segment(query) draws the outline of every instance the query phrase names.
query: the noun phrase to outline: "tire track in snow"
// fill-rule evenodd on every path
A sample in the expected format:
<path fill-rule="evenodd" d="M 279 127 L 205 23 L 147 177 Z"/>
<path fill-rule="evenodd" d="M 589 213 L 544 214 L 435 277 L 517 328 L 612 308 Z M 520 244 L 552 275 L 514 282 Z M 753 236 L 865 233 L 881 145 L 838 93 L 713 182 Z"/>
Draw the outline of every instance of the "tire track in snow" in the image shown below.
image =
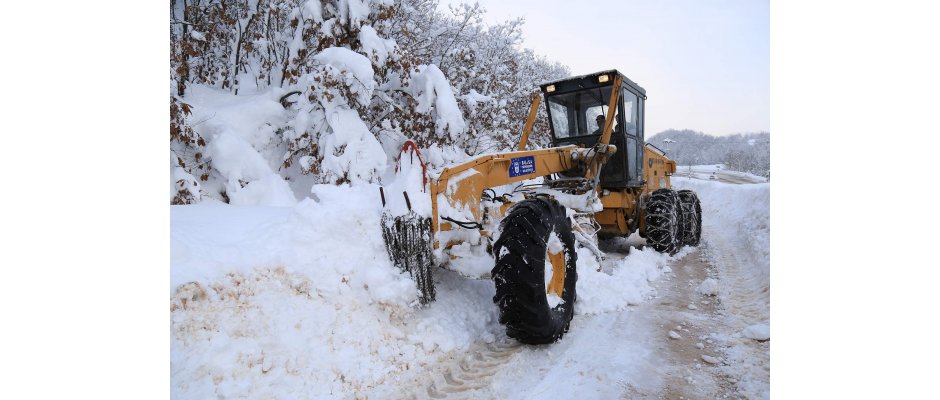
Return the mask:
<path fill-rule="evenodd" d="M 654 321 L 651 325 L 657 328 L 659 341 L 655 342 L 659 354 L 664 360 L 661 368 L 664 385 L 657 397 L 668 399 L 711 399 L 726 398 L 734 393 L 733 384 L 726 376 L 703 361 L 702 356 L 713 356 L 722 350 L 714 343 L 702 339 L 721 328 L 717 312 L 721 302 L 713 301 L 702 302 L 703 297 L 697 290 L 698 284 L 708 277 L 709 273 L 713 273 L 713 265 L 708 264 L 705 245 L 693 249 L 684 256 L 670 261 L 671 273 L 657 284 L 657 297 L 648 308 L 649 317 Z M 625 391 L 623 398 L 639 398 L 641 394 Z M 697 305 L 691 309 L 688 305 Z M 696 341 L 703 346 L 696 346 Z"/>
<path fill-rule="evenodd" d="M 768 283 L 762 282 L 749 271 L 741 267 L 749 264 L 747 245 L 740 240 L 729 240 L 718 230 L 706 224 L 703 239 L 707 244 L 711 257 L 718 268 L 720 281 L 719 292 L 722 302 L 730 313 L 738 318 L 736 322 L 742 325 L 735 327 L 741 329 L 749 325 L 769 320 L 769 304 L 770 296 Z"/>
<path fill-rule="evenodd" d="M 429 382 L 406 398 L 415 399 L 470 399 L 490 397 L 484 395 L 493 377 L 524 345 L 508 338 L 504 338 L 492 343 L 476 344 L 459 358 L 430 371 Z"/>
<path fill-rule="evenodd" d="M 728 377 L 732 377 L 739 395 L 746 399 L 767 398 L 770 379 L 770 359 L 769 342 L 759 342 L 741 337 L 740 332 L 749 325 L 769 321 L 769 284 L 747 268 L 753 266 L 749 250 L 742 236 L 729 240 L 719 229 L 706 225 L 703 238 L 710 260 L 718 270 L 719 282 L 719 299 L 722 307 L 727 312 L 723 322 L 730 329 L 724 342 L 727 347 L 724 352 L 728 361 L 727 365 L 720 367 Z"/>

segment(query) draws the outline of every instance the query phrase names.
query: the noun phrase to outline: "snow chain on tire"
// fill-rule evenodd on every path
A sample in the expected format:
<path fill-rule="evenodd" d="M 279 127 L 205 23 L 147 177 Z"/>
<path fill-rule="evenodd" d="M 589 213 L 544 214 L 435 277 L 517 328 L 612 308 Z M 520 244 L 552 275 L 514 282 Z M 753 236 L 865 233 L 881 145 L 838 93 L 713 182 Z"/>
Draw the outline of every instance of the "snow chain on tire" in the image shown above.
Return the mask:
<path fill-rule="evenodd" d="M 536 198 L 522 201 L 514 206 L 500 224 L 501 234 L 494 244 L 496 263 L 492 273 L 496 288 L 496 294 L 493 299 L 499 309 L 499 322 L 506 326 L 508 336 L 526 344 L 546 344 L 559 340 L 568 329 L 576 300 L 577 258 L 570 219 L 566 215 L 566 209 L 554 199 Z M 546 293 L 546 255 L 553 234 L 561 243 L 565 262 L 564 269 L 565 273 L 561 301 L 551 308 Z"/>
<path fill-rule="evenodd" d="M 657 251 L 663 253 L 674 254 L 682 247 L 680 227 L 682 222 L 678 196 L 674 190 L 662 188 L 655 191 L 651 194 L 647 203 L 646 224 L 646 242 Z"/>
<path fill-rule="evenodd" d="M 384 212 L 381 223 L 383 236 L 387 251 L 394 265 L 409 273 L 414 281 L 420 293 L 419 300 L 422 305 L 434 301 L 436 294 L 431 272 L 434 262 L 431 246 L 432 239 L 430 218 L 421 217 L 412 211 L 408 214 L 394 217 Z"/>
<path fill-rule="evenodd" d="M 677 192 L 679 199 L 680 207 L 685 215 L 685 219 L 681 234 L 682 244 L 690 246 L 699 246 L 702 228 L 701 223 L 701 209 L 700 202 L 695 192 L 690 190 L 681 190 Z"/>

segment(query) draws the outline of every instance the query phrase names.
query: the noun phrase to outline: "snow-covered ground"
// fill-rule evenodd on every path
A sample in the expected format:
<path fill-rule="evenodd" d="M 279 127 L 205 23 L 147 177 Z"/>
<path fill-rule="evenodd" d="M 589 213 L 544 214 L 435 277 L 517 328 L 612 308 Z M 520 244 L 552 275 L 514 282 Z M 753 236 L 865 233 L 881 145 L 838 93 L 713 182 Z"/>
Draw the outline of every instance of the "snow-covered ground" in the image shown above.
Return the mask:
<path fill-rule="evenodd" d="M 727 184 L 721 182 L 675 177 L 671 180 L 675 188 L 695 190 L 700 195 L 703 211 L 703 248 L 715 270 L 717 297 L 721 303 L 720 330 L 714 337 L 723 345 L 728 361 L 721 371 L 733 379 L 739 392 L 751 397 L 769 397 L 769 348 L 770 324 L 770 222 L 769 211 L 770 183 L 744 184 Z"/>
<path fill-rule="evenodd" d="M 675 177 L 675 187 L 696 189 L 702 199 L 705 230 L 700 248 L 686 248 L 672 258 L 642 247 L 643 240 L 635 236 L 603 243 L 609 257 L 600 266 L 585 249 L 579 256 L 578 300 L 570 332 L 558 343 L 547 346 L 521 346 L 506 338 L 491 299 L 495 291 L 491 281 L 467 279 L 447 270 L 436 270 L 437 301 L 424 308 L 416 307 L 417 296 L 412 280 L 389 263 L 379 229 L 380 202 L 377 185 L 314 186 L 313 196 L 288 207 L 236 206 L 209 203 L 171 207 L 171 377 L 173 398 L 399 398 L 406 397 L 533 398 L 574 396 L 578 398 L 659 397 L 677 395 L 706 398 L 729 394 L 751 398 L 767 397 L 769 383 L 769 329 L 769 184 L 740 185 Z M 696 291 L 707 278 L 713 279 L 717 298 Z M 690 358 L 681 355 L 687 350 L 696 353 Z"/>

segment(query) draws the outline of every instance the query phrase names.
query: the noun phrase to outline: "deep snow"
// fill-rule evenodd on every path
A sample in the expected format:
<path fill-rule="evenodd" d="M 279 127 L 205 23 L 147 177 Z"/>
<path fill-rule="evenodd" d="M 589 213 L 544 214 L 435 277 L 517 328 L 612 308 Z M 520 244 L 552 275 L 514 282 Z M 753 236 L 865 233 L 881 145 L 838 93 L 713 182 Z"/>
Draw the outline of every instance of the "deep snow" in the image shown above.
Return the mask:
<path fill-rule="evenodd" d="M 389 263 L 379 229 L 381 203 L 377 186 L 362 184 L 351 186 L 316 185 L 310 197 L 287 207 L 239 206 L 211 203 L 171 207 L 171 374 L 173 398 L 243 397 L 256 398 L 395 398 L 434 371 L 485 343 L 506 341 L 492 298 L 495 289 L 489 280 L 471 280 L 449 271 L 435 269 L 438 301 L 418 309 L 413 281 Z M 659 356 L 652 351 L 657 322 L 644 314 L 633 313 L 631 307 L 655 298 L 657 280 L 671 272 L 669 264 L 689 254 L 689 248 L 672 257 L 636 247 L 625 258 L 598 265 L 589 251 L 579 249 L 578 299 L 571 330 L 559 344 L 521 350 L 519 354 L 504 361 L 483 396 L 526 398 L 579 394 L 579 398 L 609 398 L 631 393 L 656 393 L 663 384 Z M 769 287 L 768 185 L 731 185 L 717 182 L 674 179 L 675 186 L 697 189 L 702 199 L 706 225 L 749 246 L 747 274 Z M 766 383 L 752 377 L 745 396 L 762 398 Z M 743 334 L 749 337 L 765 333 L 759 326 Z M 719 294 L 730 289 L 719 275 Z M 747 379 L 748 370 L 728 370 Z M 731 352 L 737 348 L 725 337 Z"/>

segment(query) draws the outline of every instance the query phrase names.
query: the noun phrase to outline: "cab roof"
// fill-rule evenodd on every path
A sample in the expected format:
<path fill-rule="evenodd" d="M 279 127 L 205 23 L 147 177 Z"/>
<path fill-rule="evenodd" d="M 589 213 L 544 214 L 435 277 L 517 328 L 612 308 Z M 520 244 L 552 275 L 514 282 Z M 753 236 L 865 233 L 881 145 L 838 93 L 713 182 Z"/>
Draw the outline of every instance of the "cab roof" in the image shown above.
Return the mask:
<path fill-rule="evenodd" d="M 581 89 L 602 87 L 612 85 L 613 79 L 603 83 L 598 83 L 598 77 L 602 75 L 610 75 L 612 79 L 614 75 L 619 75 L 622 79 L 624 85 L 630 88 L 644 99 L 646 99 L 646 91 L 640 86 L 615 69 L 611 69 L 594 73 L 571 77 L 551 82 L 544 83 L 540 85 L 540 89 L 544 93 L 549 85 L 555 85 L 556 88 L 554 93 L 562 93 L 569 92 Z"/>

